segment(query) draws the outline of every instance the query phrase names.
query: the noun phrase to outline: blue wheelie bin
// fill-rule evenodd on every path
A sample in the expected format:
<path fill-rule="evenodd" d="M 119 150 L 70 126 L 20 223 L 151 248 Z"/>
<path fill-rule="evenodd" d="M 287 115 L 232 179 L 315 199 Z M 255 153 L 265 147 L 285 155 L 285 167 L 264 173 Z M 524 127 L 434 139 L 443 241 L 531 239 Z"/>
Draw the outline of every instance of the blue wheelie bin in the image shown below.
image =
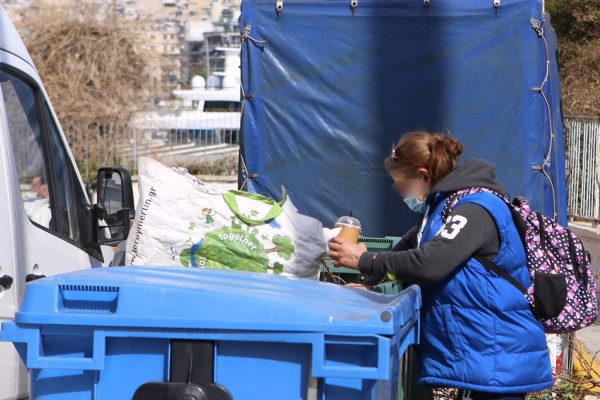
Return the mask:
<path fill-rule="evenodd" d="M 23 302 L 13 322 L 2 323 L 1 340 L 13 342 L 31 374 L 31 395 L 33 399 L 55 400 L 118 399 L 150 400 L 339 399 L 397 399 L 398 393 L 399 361 L 409 345 L 419 342 L 420 288 L 412 286 L 393 296 L 374 293 L 316 281 L 228 270 L 147 267 L 119 268 L 80 271 L 39 280 L 27 285 Z"/>

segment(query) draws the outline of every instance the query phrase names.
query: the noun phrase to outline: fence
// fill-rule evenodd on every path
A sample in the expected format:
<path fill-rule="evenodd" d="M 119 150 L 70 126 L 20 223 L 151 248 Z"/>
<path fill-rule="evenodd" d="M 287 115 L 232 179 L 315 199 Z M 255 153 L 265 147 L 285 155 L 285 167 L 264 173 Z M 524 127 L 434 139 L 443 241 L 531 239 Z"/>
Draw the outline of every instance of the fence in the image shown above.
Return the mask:
<path fill-rule="evenodd" d="M 127 124 L 110 122 L 79 124 L 64 123 L 64 130 L 83 177 L 88 182 L 95 179 L 97 168 L 107 165 L 124 167 L 137 175 L 137 164 L 140 157 L 151 157 L 172 166 L 183 166 L 193 173 L 223 175 L 237 173 L 240 115 L 239 111 L 221 112 L 178 112 L 169 111 L 161 113 L 157 112 L 141 114 Z M 596 226 L 600 225 L 600 117 L 565 117 L 565 151 L 569 220 L 582 220 L 591 222 Z"/>
<path fill-rule="evenodd" d="M 597 227 L 600 223 L 600 166 L 599 162 L 600 142 L 600 117 L 564 117 L 565 131 L 565 149 L 568 204 L 568 214 L 570 220 L 582 220 L 591 222 Z"/>
<path fill-rule="evenodd" d="M 220 175 L 237 173 L 240 116 L 239 112 L 199 112 L 159 113 L 140 114 L 128 123 L 103 122 L 85 123 L 63 123 L 64 131 L 83 178 L 87 182 L 95 179 L 97 169 L 103 166 L 118 166 L 128 169 L 133 175 L 137 174 L 137 165 L 140 157 L 151 157 L 171 166 L 182 166 L 196 174 L 211 174 Z"/>

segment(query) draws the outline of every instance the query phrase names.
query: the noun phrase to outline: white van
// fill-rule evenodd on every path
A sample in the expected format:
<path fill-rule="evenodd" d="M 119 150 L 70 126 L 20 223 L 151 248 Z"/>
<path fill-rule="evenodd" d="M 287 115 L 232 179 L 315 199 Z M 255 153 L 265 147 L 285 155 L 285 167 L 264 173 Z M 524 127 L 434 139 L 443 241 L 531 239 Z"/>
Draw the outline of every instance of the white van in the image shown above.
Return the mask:
<path fill-rule="evenodd" d="M 133 213 L 133 200 L 129 172 L 118 168 L 105 168 L 100 170 L 98 180 L 98 206 L 91 205 L 66 140 L 35 67 L 19 35 L 0 5 L 0 289 L 0 322 L 14 319 L 14 315 L 20 304 L 27 282 L 46 276 L 79 269 L 102 267 L 111 261 L 113 252 L 108 246 L 126 238 Z M 12 343 L 0 342 L 0 400 L 28 397 L 28 374 Z M 99 217 L 104 220 L 105 227 L 99 228 Z"/>

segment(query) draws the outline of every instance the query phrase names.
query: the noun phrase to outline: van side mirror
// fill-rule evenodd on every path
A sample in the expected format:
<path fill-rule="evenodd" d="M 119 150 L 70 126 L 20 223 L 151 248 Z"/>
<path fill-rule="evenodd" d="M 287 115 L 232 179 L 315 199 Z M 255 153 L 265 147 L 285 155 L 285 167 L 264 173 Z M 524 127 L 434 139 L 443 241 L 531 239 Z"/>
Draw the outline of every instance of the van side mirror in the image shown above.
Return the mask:
<path fill-rule="evenodd" d="M 127 239 L 131 223 L 135 216 L 135 212 L 132 183 L 130 173 L 126 169 L 115 167 L 104 167 L 99 169 L 97 181 L 97 201 L 96 210 L 98 218 L 104 222 L 98 225 L 98 242 L 103 245 L 115 245 L 122 241 Z"/>

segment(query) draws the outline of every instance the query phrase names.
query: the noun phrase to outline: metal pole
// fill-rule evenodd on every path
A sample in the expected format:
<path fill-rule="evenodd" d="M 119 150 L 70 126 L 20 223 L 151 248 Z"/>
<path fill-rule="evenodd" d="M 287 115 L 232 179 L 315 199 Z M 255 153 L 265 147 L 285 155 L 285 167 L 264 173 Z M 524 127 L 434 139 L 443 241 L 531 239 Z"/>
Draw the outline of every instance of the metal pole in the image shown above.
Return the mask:
<path fill-rule="evenodd" d="M 209 37 L 205 36 L 205 43 L 206 63 L 206 82 L 207 80 L 207 83 L 211 73 L 210 70 L 210 66 L 209 47 L 209 43 L 208 38 Z"/>

